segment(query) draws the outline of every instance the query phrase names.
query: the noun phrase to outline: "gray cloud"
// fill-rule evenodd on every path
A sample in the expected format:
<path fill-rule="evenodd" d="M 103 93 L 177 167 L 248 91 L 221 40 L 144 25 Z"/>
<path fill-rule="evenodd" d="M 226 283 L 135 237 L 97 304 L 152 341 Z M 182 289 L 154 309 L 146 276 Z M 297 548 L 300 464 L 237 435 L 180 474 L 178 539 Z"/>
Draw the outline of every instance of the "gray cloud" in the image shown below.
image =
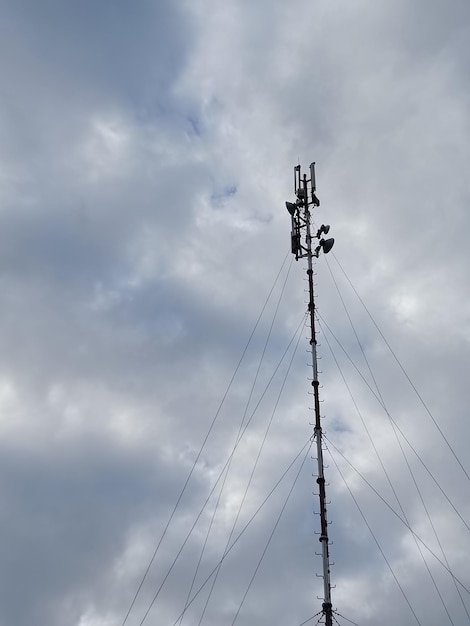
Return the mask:
<path fill-rule="evenodd" d="M 0 453 L 2 550 L 0 624 L 78 626 L 121 624 L 289 246 L 289 220 L 282 203 L 292 197 L 292 166 L 316 160 L 320 206 L 315 221 L 332 225 L 336 253 L 465 468 L 468 436 L 466 390 L 469 333 L 467 240 L 468 60 L 465 4 L 345 3 L 219 3 L 203 0 L 192 3 L 76 4 L 19 2 L 1 9 L 3 27 L 0 120 Z M 288 266 L 280 279 L 127 624 L 139 624 L 230 452 L 242 421 L 250 417 L 306 309 L 302 263 L 292 267 L 250 405 L 246 404 Z M 322 322 L 320 348 L 326 435 L 395 510 L 400 510 L 328 346 L 328 337 L 412 527 L 438 556 L 442 555 L 387 416 Z M 308 459 L 237 621 L 244 625 L 276 623 L 295 626 L 320 610 L 321 581 L 316 536 L 315 463 Z M 335 605 L 341 614 L 363 626 L 378 622 L 413 624 L 414 618 L 327 452 Z M 331 255 L 328 259 L 391 416 L 463 517 L 468 520 L 467 480 Z M 409 532 L 338 454 L 331 450 L 422 624 L 441 624 L 448 619 Z M 310 435 L 306 343 L 300 343 L 237 527 L 241 529 Z M 294 467 L 224 563 L 203 623 L 230 625 L 295 475 Z M 285 360 L 260 404 L 234 459 L 196 584 L 201 582 L 220 559 L 288 365 Z M 403 438 L 398 434 L 454 573 L 466 584 L 468 531 Z M 184 603 L 217 498 L 216 490 L 152 609 L 146 623 L 173 624 Z M 322 258 L 316 266 L 319 313 L 375 389 L 326 263 Z M 467 618 L 448 573 L 423 549 L 455 625 Z M 198 623 L 206 595 L 200 593 L 182 623 Z"/>

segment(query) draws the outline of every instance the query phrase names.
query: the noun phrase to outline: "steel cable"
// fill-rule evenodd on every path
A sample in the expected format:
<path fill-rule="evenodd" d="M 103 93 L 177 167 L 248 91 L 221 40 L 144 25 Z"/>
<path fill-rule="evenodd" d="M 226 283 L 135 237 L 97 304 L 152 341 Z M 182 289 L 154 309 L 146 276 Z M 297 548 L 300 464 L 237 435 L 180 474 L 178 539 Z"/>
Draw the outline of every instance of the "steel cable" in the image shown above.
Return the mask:
<path fill-rule="evenodd" d="M 393 418 L 386 408 L 382 403 L 380 399 L 358 368 L 348 353 L 322 316 L 318 314 L 319 319 L 329 332 L 364 382 L 380 405 L 396 429 L 413 452 L 423 467 L 454 511 L 467 529 L 470 531 L 470 526 L 463 517 L 439 483 L 414 447 L 408 439 L 398 424 Z"/>
<path fill-rule="evenodd" d="M 220 413 L 220 412 L 240 367 L 267 305 L 289 255 L 289 251 L 285 257 L 277 274 L 259 315 L 246 344 L 232 376 L 224 393 L 221 401 L 202 443 L 200 448 L 169 517 L 155 549 L 138 586 L 122 623 L 122 626 L 126 626 L 125 625 L 133 608 L 156 557 L 165 536 L 177 510 L 203 451 Z"/>
<path fill-rule="evenodd" d="M 436 560 L 470 596 L 470 591 L 460 579 L 453 574 L 453 573 L 446 565 L 424 541 L 405 521 L 393 508 L 365 477 L 345 456 L 333 442 L 324 434 L 324 438 L 357 474 L 387 507 L 403 525 L 411 531 L 411 532 Z M 336 465 L 336 463 L 330 449 L 328 449 L 329 452 Z M 343 476 L 342 477 L 347 487 L 347 484 Z"/>
<path fill-rule="evenodd" d="M 234 626 L 244 603 L 249 592 L 271 542 L 293 491 L 308 456 L 309 449 L 305 455 L 284 502 L 268 539 L 251 578 L 234 617 L 231 626 Z"/>
<path fill-rule="evenodd" d="M 430 410 L 426 403 L 414 384 L 401 362 L 385 337 L 383 333 L 372 315 L 339 261 L 333 252 L 334 258 L 360 302 L 376 328 L 386 345 L 395 360 L 424 408 L 434 424 L 436 428 L 445 442 L 451 453 L 454 458 L 469 481 L 470 481 L 470 476 L 439 425 Z"/>
<path fill-rule="evenodd" d="M 186 611 L 215 573 L 221 561 L 225 559 L 235 546 L 272 495 L 281 483 L 290 470 L 301 455 L 306 449 L 306 455 L 308 455 L 313 443 L 312 438 L 309 438 L 281 476 L 263 501 L 239 533 L 230 546 L 225 555 L 215 566 L 191 598 L 186 609 Z M 176 626 L 180 620 L 183 613 L 178 616 L 172 626 Z"/>
<path fill-rule="evenodd" d="M 340 475 L 356 506 L 376 545 L 391 573 L 408 606 L 418 625 L 421 626 L 421 623 L 408 598 L 394 571 L 381 546 L 367 519 L 360 506 L 336 461 L 330 450 L 330 455 L 335 465 L 337 470 Z M 323 438 L 327 439 L 326 436 Z"/>
<path fill-rule="evenodd" d="M 218 484 L 238 446 L 253 418 L 286 355 L 299 330 L 305 322 L 305 315 L 304 315 L 282 356 L 256 405 L 239 438 L 236 442 L 218 477 L 185 538 L 182 544 L 154 596 L 139 625 L 142 626 L 170 574 L 190 537 L 208 502 Z"/>
<path fill-rule="evenodd" d="M 235 441 L 239 439 L 258 378 L 259 374 L 266 352 L 280 305 L 284 294 L 287 282 L 293 262 L 292 258 L 283 284 L 281 290 L 260 358 L 255 375 L 245 407 L 237 435 Z M 218 511 L 221 498 L 230 472 L 233 457 L 232 455 L 226 469 L 224 476 L 207 532 L 186 599 L 186 604 L 191 595 L 209 538 L 214 521 Z M 201 624 L 216 581 L 220 570 L 220 567 L 215 576 L 201 616 L 198 623 Z M 233 533 L 233 528 L 228 540 L 225 549 L 228 547 Z M 182 624 L 183 616 L 179 623 Z M 240 507 L 243 506 L 244 498 Z M 298 343 L 295 349 L 297 349 Z"/>
<path fill-rule="evenodd" d="M 298 348 L 301 337 L 301 334 L 299 334 L 296 345 L 287 369 L 269 421 L 249 478 L 247 484 L 228 538 L 225 547 L 224 554 L 229 545 L 237 524 L 257 467 L 263 449 L 273 420 L 293 361 Z M 200 618 L 198 624 L 200 626 L 218 578 L 222 565 L 222 561 L 214 577 Z"/>
<path fill-rule="evenodd" d="M 361 351 L 376 389 L 382 405 L 388 416 L 391 427 L 412 480 L 417 492 L 426 515 L 442 554 L 446 564 L 450 570 L 450 565 L 445 551 L 425 502 L 423 496 L 413 472 L 402 444 L 398 436 L 397 430 L 386 407 L 375 376 L 374 375 L 361 342 L 358 335 L 342 294 L 327 257 L 325 257 L 326 263 L 333 282 Z M 415 537 L 415 542 L 442 603 L 449 619 L 453 625 L 453 621 L 450 615 L 432 574 L 422 552 L 418 542 Z M 379 462 L 380 462 L 400 508 L 407 523 L 408 520 L 389 477 L 379 456 Z M 470 620 L 470 614 L 466 606 L 460 590 L 455 580 L 451 579 L 454 585 L 468 619 Z M 327 338 L 326 337 L 330 350 L 339 368 L 339 366 Z M 366 431 L 370 437 L 369 432 L 366 428 Z"/>
<path fill-rule="evenodd" d="M 405 521 L 409 527 L 409 522 L 407 516 L 393 484 L 377 448 L 351 390 L 329 341 L 325 334 L 325 339 L 348 392 L 358 415 L 361 421 L 389 485 Z M 414 535 L 412 535 L 419 553 L 429 575 L 450 623 L 454 626 L 454 623 L 448 609 L 440 590 L 427 562 L 418 541 Z M 430 517 L 417 483 L 405 456 L 405 460 L 412 477 L 414 483 L 430 521 Z M 398 436 L 394 430 L 395 435 L 398 440 Z M 352 325 L 352 319 L 348 316 L 351 323 Z M 434 529 L 434 526 L 431 521 L 431 525 Z M 400 449 L 404 452 L 400 444 Z"/>

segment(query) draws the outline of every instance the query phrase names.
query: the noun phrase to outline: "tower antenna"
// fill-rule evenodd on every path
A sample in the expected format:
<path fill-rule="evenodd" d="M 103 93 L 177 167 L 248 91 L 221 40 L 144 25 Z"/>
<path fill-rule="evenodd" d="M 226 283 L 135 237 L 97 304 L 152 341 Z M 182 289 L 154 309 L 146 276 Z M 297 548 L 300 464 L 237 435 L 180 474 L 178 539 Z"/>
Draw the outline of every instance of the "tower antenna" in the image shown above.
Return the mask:
<path fill-rule="evenodd" d="M 300 164 L 294 167 L 294 190 L 296 197 L 295 203 L 286 202 L 286 207 L 291 217 L 292 230 L 291 235 L 291 250 L 297 260 L 306 257 L 308 266 L 307 271 L 309 290 L 308 310 L 310 321 L 310 343 L 312 356 L 314 408 L 315 419 L 314 438 L 316 442 L 318 470 L 317 484 L 319 489 L 320 519 L 321 526 L 319 540 L 322 546 L 322 554 L 324 594 L 322 606 L 322 610 L 326 626 L 332 626 L 333 622 L 332 613 L 328 529 L 324 471 L 322 433 L 320 410 L 318 370 L 317 361 L 317 345 L 315 325 L 315 307 L 313 277 L 313 257 L 318 258 L 320 252 L 328 253 L 334 245 L 334 238 L 324 240 L 323 236 L 329 232 L 330 225 L 322 225 L 313 236 L 312 230 L 310 207 L 316 208 L 321 205 L 316 194 L 315 163 L 313 161 L 309 166 L 310 174 L 309 180 L 305 173 L 302 177 Z M 312 250 L 312 238 L 319 240 L 317 246 Z"/>

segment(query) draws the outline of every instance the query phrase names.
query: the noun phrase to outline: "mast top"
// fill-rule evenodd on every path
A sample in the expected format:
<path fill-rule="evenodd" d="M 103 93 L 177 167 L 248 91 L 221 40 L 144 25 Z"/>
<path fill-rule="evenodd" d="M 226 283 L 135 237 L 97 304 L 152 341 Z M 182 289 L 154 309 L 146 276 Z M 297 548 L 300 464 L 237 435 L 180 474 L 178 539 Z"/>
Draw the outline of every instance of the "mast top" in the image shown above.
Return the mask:
<path fill-rule="evenodd" d="M 330 227 L 329 225 L 323 225 L 317 230 L 316 237 L 319 241 L 314 251 L 308 250 L 308 244 L 311 244 L 311 238 L 304 247 L 301 242 L 301 230 L 306 228 L 308 219 L 310 230 L 310 206 L 317 208 L 321 205 L 316 193 L 315 161 L 309 165 L 310 177 L 308 180 L 306 174 L 301 175 L 301 166 L 297 164 L 294 168 L 294 192 L 296 196 L 296 201 L 292 202 L 286 201 L 285 205 L 287 210 L 291 216 L 292 225 L 291 236 L 291 250 L 297 259 L 306 257 L 310 254 L 318 258 L 320 251 L 327 253 L 331 250 L 334 244 L 334 238 L 326 239 L 322 239 L 322 234 L 328 234 Z"/>

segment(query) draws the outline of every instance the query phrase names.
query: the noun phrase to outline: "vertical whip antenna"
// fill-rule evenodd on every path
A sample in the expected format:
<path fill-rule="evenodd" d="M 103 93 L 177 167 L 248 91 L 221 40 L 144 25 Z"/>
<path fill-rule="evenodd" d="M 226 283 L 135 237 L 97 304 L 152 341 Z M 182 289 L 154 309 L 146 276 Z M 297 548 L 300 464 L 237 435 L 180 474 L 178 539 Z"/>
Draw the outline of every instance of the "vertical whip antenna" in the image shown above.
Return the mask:
<path fill-rule="evenodd" d="M 305 173 L 302 177 L 300 164 L 294 167 L 294 190 L 296 197 L 296 202 L 286 202 L 286 207 L 291 217 L 292 230 L 291 235 L 291 250 L 297 259 L 307 257 L 307 271 L 309 290 L 308 310 L 310 321 L 310 344 L 312 357 L 314 409 L 315 418 L 314 435 L 317 451 L 318 474 L 317 481 L 319 491 L 320 517 L 321 526 L 319 540 L 322 546 L 322 554 L 324 593 L 322 608 L 326 626 L 333 626 L 331 595 L 328 529 L 323 454 L 322 429 L 321 425 L 317 355 L 317 345 L 315 323 L 315 308 L 313 274 L 313 257 L 318 258 L 320 251 L 326 254 L 330 251 L 334 243 L 334 238 L 324 240 L 322 235 L 329 233 L 330 225 L 322 225 L 313 236 L 312 229 L 310 207 L 316 208 L 321 205 L 316 195 L 315 162 L 310 164 L 310 179 Z M 312 238 L 319 240 L 317 246 L 312 250 Z"/>

